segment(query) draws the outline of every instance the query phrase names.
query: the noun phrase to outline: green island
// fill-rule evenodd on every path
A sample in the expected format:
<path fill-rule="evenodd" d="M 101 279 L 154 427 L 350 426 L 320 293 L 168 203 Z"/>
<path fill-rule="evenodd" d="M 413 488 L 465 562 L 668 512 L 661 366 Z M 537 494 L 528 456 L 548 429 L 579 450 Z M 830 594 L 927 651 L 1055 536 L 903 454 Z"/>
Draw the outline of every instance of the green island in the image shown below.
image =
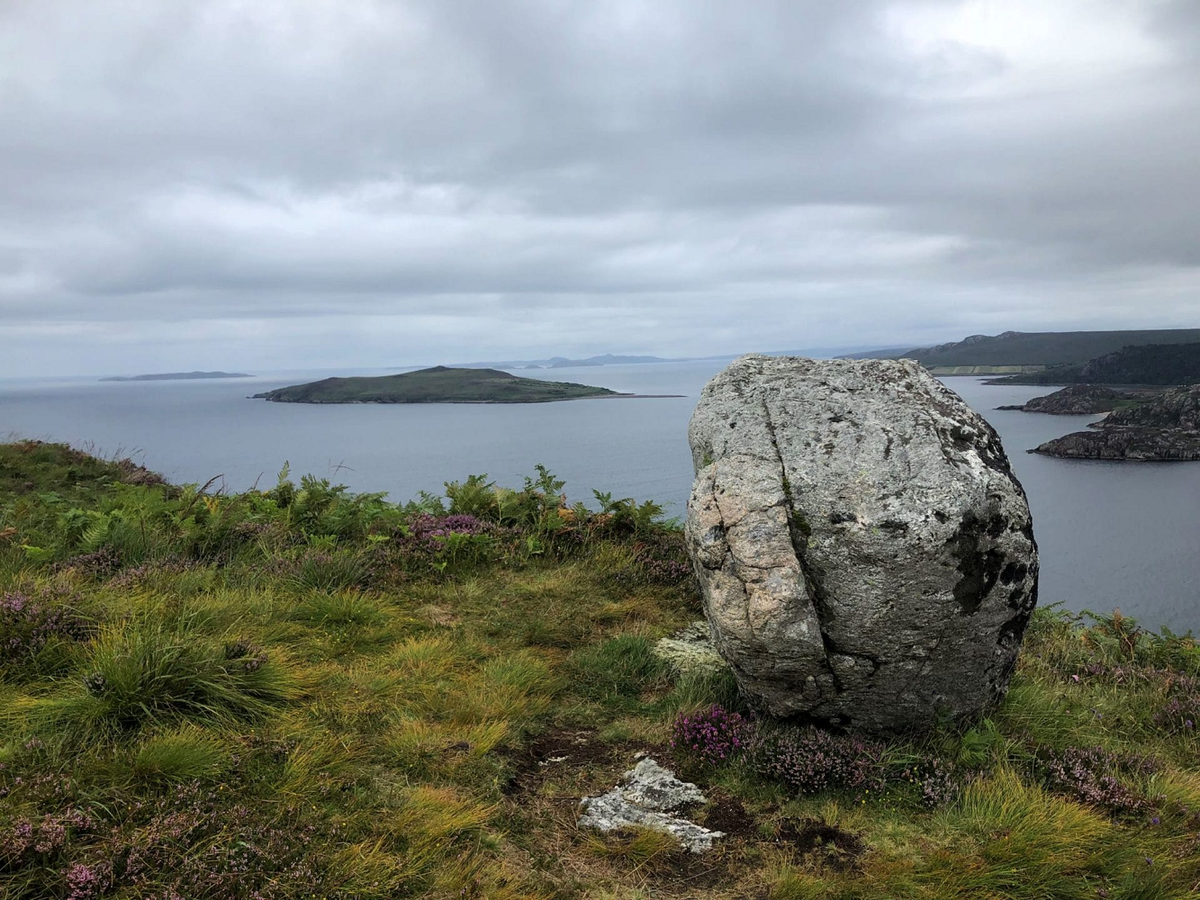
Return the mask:
<path fill-rule="evenodd" d="M 477 475 L 404 505 L 284 471 L 270 490 L 221 495 L 170 484 L 130 461 L 102 461 L 61 445 L 29 441 L 0 446 L 0 895 L 15 900 L 110 898 L 365 898 L 480 898 L 556 900 L 887 898 L 1122 900 L 1194 897 L 1200 873 L 1200 649 L 1193 637 L 1145 631 L 1117 613 L 1080 618 L 1051 607 L 1036 611 L 1008 695 L 984 718 L 879 742 L 751 716 L 728 669 L 676 668 L 655 653 L 656 643 L 700 618 L 700 603 L 678 529 L 652 504 L 597 495 L 592 507 L 566 504 L 563 484 L 541 467 L 520 490 L 502 489 Z M 725 834 L 706 855 L 685 854 L 664 833 L 637 829 L 603 836 L 577 827 L 579 798 L 604 791 L 646 754 L 700 785 L 711 803 L 688 815 Z"/>
<path fill-rule="evenodd" d="M 254 399 L 264 399 L 275 402 L 311 403 L 528 403 L 589 398 L 627 396 L 608 389 L 573 383 L 519 377 L 499 370 L 438 366 L 402 374 L 372 377 L 336 377 L 281 388 L 254 395 Z"/>

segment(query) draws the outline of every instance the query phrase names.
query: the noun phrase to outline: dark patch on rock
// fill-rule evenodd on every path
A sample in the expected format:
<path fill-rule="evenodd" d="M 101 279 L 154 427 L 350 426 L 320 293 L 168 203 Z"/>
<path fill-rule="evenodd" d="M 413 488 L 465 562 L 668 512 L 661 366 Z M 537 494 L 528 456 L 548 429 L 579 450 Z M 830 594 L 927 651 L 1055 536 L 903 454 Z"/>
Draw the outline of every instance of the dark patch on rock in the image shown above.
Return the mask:
<path fill-rule="evenodd" d="M 1005 566 L 1000 576 L 1000 581 L 1006 585 L 1010 585 L 1016 582 L 1023 582 L 1028 574 L 1028 567 L 1024 563 L 1016 562 L 1011 562 Z"/>
<path fill-rule="evenodd" d="M 997 537 L 1003 530 L 1003 521 L 997 518 L 986 524 L 977 519 L 969 517 L 963 523 L 958 532 L 948 541 L 953 557 L 957 560 L 960 577 L 953 589 L 953 594 L 963 613 L 969 615 L 975 613 L 984 599 L 996 584 L 1007 561 L 1004 554 L 992 548 L 985 548 L 985 537 Z"/>

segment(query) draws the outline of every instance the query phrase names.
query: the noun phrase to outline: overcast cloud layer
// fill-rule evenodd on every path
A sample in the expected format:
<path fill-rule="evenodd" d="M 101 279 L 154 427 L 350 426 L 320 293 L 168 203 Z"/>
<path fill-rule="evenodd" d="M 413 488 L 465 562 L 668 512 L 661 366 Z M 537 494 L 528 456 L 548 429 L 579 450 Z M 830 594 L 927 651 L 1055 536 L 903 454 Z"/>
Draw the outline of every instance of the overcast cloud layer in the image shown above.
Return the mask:
<path fill-rule="evenodd" d="M 0 375 L 411 364 L 611 351 L 687 355 L 830 346 L 905 346 L 1000 330 L 1200 326 L 1200 3 L 1195 0 L 921 0 L 519 2 L 423 0 L 203 0 L 6 0 L 0 7 Z"/>

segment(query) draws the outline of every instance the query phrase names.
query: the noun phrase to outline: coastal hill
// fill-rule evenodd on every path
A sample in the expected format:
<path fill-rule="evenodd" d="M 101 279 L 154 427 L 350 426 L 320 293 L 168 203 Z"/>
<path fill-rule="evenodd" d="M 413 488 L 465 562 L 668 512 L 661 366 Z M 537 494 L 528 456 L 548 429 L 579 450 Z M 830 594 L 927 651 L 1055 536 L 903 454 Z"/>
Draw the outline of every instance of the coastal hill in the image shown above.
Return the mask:
<path fill-rule="evenodd" d="M 310 403 L 531 403 L 586 398 L 626 396 L 608 389 L 574 383 L 525 378 L 493 369 L 436 367 L 390 376 L 332 378 L 280 388 L 254 395 L 254 398 L 277 402 Z"/>
<path fill-rule="evenodd" d="M 1163 329 L 1155 330 L 1094 331 L 1029 333 L 1009 331 L 993 336 L 973 335 L 960 341 L 906 350 L 887 350 L 856 354 L 852 358 L 915 358 L 935 374 L 1003 374 L 1014 371 L 1034 371 L 1057 366 L 1085 363 L 1097 357 L 1120 350 L 1125 347 L 1200 342 L 1200 329 Z"/>
<path fill-rule="evenodd" d="M 132 376 L 113 376 L 99 379 L 106 382 L 151 381 L 172 380 L 190 380 L 236 378 L 247 378 L 253 376 L 243 373 L 232 373 L 220 371 L 193 371 L 189 372 L 157 373 Z"/>
<path fill-rule="evenodd" d="M 1041 384 L 1182 385 L 1200 382 L 1200 342 L 1127 346 L 1081 363 L 1060 365 L 1037 372 L 1017 374 L 998 379 L 991 383 L 1004 384 Z"/>
<path fill-rule="evenodd" d="M 1159 461 L 1200 461 L 1200 386 L 1190 386 L 1167 391 L 1144 403 L 1116 410 L 1092 426 L 1093 430 L 1077 432 L 1044 443 L 1030 452 L 1065 458 Z"/>

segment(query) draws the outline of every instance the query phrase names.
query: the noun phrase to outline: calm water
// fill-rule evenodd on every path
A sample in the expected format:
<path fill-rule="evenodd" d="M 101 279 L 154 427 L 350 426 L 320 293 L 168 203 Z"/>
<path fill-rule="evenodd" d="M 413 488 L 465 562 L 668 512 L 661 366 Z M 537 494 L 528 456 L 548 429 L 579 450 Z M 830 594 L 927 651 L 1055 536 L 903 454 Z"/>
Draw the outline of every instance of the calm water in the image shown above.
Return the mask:
<path fill-rule="evenodd" d="M 682 515 L 692 479 L 685 427 L 701 387 L 724 363 L 709 362 L 566 369 L 522 374 L 595 384 L 622 391 L 685 394 L 683 399 L 593 400 L 527 405 L 324 405 L 274 404 L 246 399 L 248 394 L 331 374 L 301 371 L 228 381 L 102 383 L 91 380 L 0 380 L 0 438 L 10 434 L 69 442 L 105 454 L 131 455 L 177 482 L 203 482 L 219 474 L 231 490 L 271 483 L 286 460 L 294 472 L 327 475 L 359 491 L 386 491 L 395 500 L 407 500 L 421 490 L 439 491 L 443 481 L 483 472 L 499 483 L 516 487 L 539 461 L 566 480 L 569 498 L 591 500 L 591 488 L 663 503 L 671 515 Z M 979 378 L 953 378 L 946 382 L 995 425 L 1029 497 L 1042 556 L 1042 603 L 1061 601 L 1070 609 L 1121 610 L 1150 624 L 1200 631 L 1200 560 L 1196 537 L 1200 527 L 1200 463 L 1148 464 L 1053 460 L 1023 452 L 1045 440 L 1083 427 L 1091 419 L 995 411 L 995 406 L 1023 402 L 1049 388 L 985 386 Z"/>

